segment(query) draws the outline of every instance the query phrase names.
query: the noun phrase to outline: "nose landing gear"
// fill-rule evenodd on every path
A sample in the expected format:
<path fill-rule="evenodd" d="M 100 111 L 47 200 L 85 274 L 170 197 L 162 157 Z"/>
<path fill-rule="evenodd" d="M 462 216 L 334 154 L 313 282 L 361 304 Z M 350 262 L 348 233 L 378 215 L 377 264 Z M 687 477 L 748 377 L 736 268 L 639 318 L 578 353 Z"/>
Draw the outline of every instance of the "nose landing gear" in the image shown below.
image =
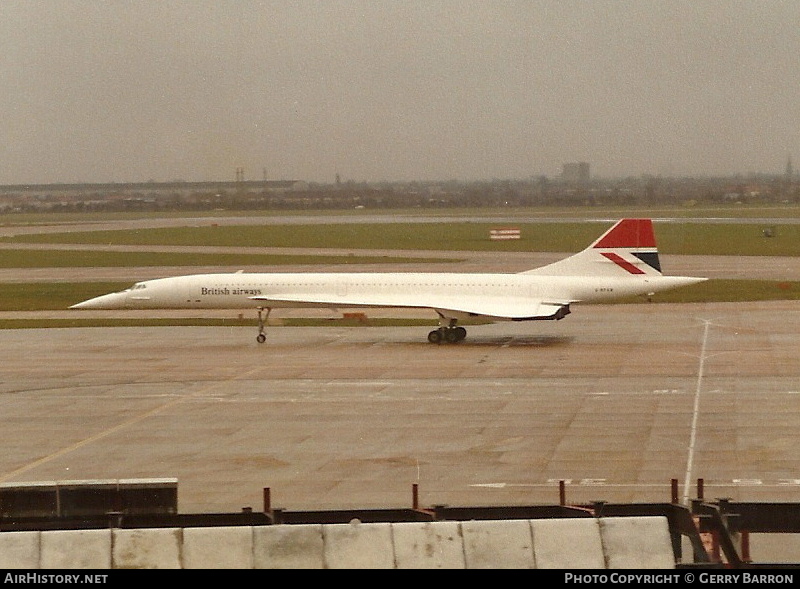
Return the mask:
<path fill-rule="evenodd" d="M 259 331 L 256 339 L 258 343 L 263 343 L 266 341 L 265 328 L 265 323 L 268 318 L 272 308 L 259 308 L 258 311 Z M 266 315 L 262 316 L 263 310 L 266 310 Z"/>

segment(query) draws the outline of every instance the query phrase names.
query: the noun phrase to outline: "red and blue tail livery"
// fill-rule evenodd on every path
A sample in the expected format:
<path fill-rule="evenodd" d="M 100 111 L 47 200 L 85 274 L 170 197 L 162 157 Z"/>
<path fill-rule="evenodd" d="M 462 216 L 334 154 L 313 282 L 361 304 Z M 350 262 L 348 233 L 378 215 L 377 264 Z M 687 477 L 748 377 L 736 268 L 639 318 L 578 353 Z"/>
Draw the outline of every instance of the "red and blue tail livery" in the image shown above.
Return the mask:
<path fill-rule="evenodd" d="M 593 249 L 601 250 L 601 254 L 607 259 L 632 274 L 645 274 L 646 272 L 638 265 L 629 261 L 631 255 L 660 274 L 661 270 L 659 257 L 656 247 L 655 236 L 651 219 L 624 219 L 615 225 L 592 245 Z"/>

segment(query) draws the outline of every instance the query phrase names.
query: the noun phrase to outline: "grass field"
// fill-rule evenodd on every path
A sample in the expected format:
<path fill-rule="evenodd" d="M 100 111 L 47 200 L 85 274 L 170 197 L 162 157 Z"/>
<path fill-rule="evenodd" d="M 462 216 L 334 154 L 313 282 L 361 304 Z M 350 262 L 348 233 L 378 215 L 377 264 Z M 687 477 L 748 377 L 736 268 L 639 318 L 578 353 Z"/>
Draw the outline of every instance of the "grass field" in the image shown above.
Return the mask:
<path fill-rule="evenodd" d="M 187 253 L 174 252 L 110 251 L 71 249 L 34 250 L 30 249 L 0 249 L 0 268 L 51 268 L 80 267 L 149 267 L 172 266 L 272 266 L 313 264 L 318 265 L 376 264 L 393 263 L 433 263 L 457 261 L 453 258 L 409 258 L 398 256 L 318 255 L 261 254 Z"/>
<path fill-rule="evenodd" d="M 327 215 L 333 217 L 345 216 L 366 218 L 376 214 L 430 217 L 539 217 L 572 219 L 640 217 L 661 218 L 708 218 L 729 219 L 762 218 L 800 218 L 800 204 L 773 204 L 739 203 L 708 205 L 689 201 L 670 205 L 628 205 L 620 206 L 572 207 L 544 206 L 487 208 L 483 207 L 446 207 L 386 209 L 334 209 L 322 211 L 316 210 L 250 210 L 244 211 L 215 209 L 207 211 L 115 212 L 52 213 L 54 212 L 0 214 L 0 226 L 20 226 L 89 223 L 98 223 L 159 218 L 177 218 L 208 219 L 211 223 L 216 219 L 227 217 L 280 217 L 288 215 L 295 217 Z"/>
<path fill-rule="evenodd" d="M 58 282 L 48 283 L 0 283 L 0 311 L 24 311 L 65 310 L 70 306 L 84 300 L 107 293 L 122 290 L 130 286 L 130 283 L 107 282 Z"/>
<path fill-rule="evenodd" d="M 32 243 L 102 245 L 109 246 L 184 246 L 313 248 L 451 251 L 497 251 L 576 252 L 592 243 L 612 223 L 586 222 L 564 222 L 524 223 L 516 225 L 522 233 L 519 240 L 491 241 L 488 233 L 497 223 L 455 223 L 392 223 L 370 224 L 206 226 L 22 235 L 0 239 L 0 243 Z M 800 256 L 800 224 L 771 225 L 767 228 L 758 224 L 687 223 L 657 223 L 655 229 L 661 253 L 696 255 L 747 255 Z M 770 229 L 771 237 L 765 237 L 764 229 Z"/>

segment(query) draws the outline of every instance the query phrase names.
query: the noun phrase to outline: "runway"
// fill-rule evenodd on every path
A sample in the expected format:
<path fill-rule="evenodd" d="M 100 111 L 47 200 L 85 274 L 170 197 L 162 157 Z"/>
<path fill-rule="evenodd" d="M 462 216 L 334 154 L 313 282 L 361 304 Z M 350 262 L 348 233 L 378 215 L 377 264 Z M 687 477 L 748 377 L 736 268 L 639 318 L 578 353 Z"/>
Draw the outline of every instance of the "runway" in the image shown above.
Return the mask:
<path fill-rule="evenodd" d="M 800 458 L 796 451 L 800 412 L 800 302 L 737 304 L 580 305 L 563 321 L 473 326 L 462 344 L 437 346 L 426 343 L 426 327 L 271 327 L 265 345 L 255 343 L 255 328 L 168 327 L 2 330 L 4 357 L 0 378 L 0 482 L 177 477 L 180 512 L 228 512 L 261 507 L 264 487 L 270 487 L 273 506 L 288 509 L 332 509 L 409 507 L 414 482 L 422 505 L 557 504 L 559 480 L 566 481 L 567 501 L 669 502 L 671 479 L 679 479 L 681 501 L 694 497 L 697 478 L 705 480 L 705 498 L 729 497 L 741 501 L 800 501 Z"/>

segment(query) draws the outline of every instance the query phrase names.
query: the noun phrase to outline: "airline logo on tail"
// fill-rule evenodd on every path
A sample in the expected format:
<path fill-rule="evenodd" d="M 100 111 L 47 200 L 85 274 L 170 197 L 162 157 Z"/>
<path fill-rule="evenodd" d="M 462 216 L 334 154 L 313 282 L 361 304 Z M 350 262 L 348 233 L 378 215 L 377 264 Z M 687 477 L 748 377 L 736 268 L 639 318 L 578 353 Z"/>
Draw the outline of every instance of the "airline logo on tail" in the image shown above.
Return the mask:
<path fill-rule="evenodd" d="M 611 251 L 597 251 L 604 257 L 629 273 L 638 275 L 647 273 L 635 262 L 625 257 L 632 256 L 661 274 L 661 268 L 651 219 L 624 219 L 618 223 L 596 241 L 590 248 L 597 250 L 613 250 Z"/>

